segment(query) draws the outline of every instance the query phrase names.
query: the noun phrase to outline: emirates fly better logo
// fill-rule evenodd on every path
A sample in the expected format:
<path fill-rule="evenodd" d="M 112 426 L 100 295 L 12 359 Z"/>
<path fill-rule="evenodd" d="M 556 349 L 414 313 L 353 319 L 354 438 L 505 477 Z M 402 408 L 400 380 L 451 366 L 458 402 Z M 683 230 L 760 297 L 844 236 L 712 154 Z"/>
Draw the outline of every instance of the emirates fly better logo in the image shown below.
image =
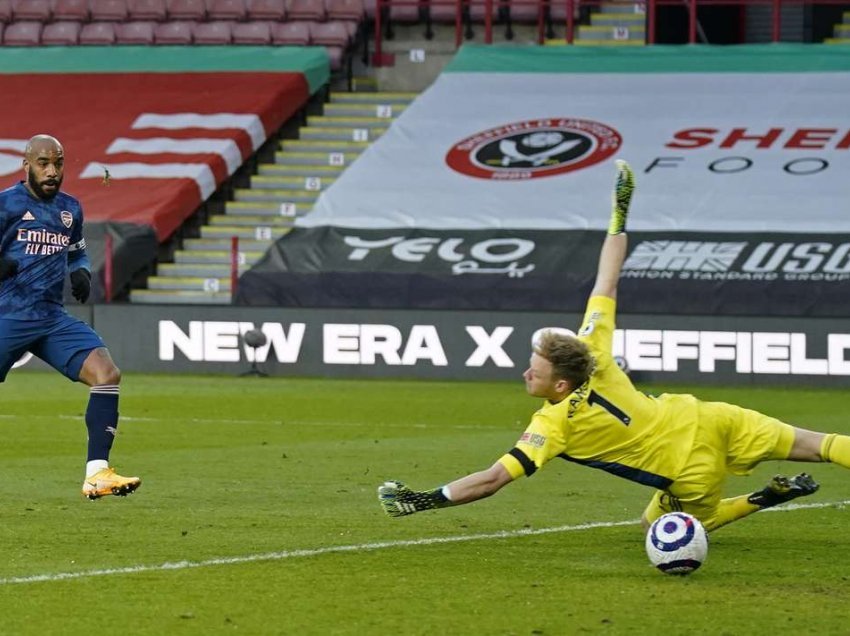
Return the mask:
<path fill-rule="evenodd" d="M 530 120 L 511 123 L 477 133 L 455 144 L 446 155 L 446 163 L 454 170 L 468 176 L 485 179 L 500 180 L 525 180 L 533 178 L 553 176 L 582 169 L 603 161 L 616 153 L 622 142 L 620 134 L 615 130 L 601 123 L 588 120 L 568 118 Z"/>

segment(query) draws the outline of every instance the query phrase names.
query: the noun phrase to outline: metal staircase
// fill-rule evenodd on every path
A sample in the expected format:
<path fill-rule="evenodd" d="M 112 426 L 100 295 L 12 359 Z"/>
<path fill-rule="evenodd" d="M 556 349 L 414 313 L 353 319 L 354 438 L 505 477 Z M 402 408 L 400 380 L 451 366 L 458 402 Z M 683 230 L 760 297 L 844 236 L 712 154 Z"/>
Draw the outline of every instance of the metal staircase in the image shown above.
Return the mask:
<path fill-rule="evenodd" d="M 370 144 L 384 133 L 394 120 L 415 97 L 417 93 L 332 93 L 320 116 L 308 116 L 306 125 L 299 128 L 298 139 L 282 139 L 274 156 L 274 163 L 259 164 L 255 175 L 251 176 L 249 188 L 234 189 L 234 200 L 225 202 L 224 214 L 212 215 L 200 230 L 200 238 L 185 239 L 181 249 L 175 251 L 173 263 L 158 263 L 156 275 L 148 277 L 146 289 L 133 289 L 130 294 L 131 303 L 164 304 L 231 304 L 231 249 L 233 237 L 238 237 L 239 274 L 255 264 L 272 244 L 290 231 L 296 218 L 309 213 L 318 197 Z"/>

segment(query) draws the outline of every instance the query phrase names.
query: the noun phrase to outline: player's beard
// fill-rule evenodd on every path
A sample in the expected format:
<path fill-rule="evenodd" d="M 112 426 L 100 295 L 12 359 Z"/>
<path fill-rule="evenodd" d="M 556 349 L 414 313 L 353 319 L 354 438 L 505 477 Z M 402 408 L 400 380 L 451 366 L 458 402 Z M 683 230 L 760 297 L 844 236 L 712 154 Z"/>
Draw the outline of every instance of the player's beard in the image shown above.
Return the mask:
<path fill-rule="evenodd" d="M 63 176 L 47 179 L 39 183 L 36 178 L 33 170 L 29 168 L 27 175 L 27 182 L 31 189 L 39 198 L 48 200 L 54 198 L 60 190 L 63 179 Z M 44 190 L 44 185 L 54 185 L 55 189 L 49 193 Z"/>

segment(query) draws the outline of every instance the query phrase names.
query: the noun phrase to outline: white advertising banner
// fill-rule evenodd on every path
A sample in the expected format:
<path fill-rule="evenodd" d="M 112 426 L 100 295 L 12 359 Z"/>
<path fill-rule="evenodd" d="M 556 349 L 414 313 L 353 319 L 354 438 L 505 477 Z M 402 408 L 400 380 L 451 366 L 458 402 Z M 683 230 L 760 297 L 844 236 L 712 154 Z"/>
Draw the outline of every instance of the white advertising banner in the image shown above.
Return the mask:
<path fill-rule="evenodd" d="M 628 228 L 635 231 L 794 232 L 850 232 L 850 71 L 729 72 L 695 64 L 695 72 L 669 71 L 669 65 L 626 72 L 569 72 L 569 57 L 553 72 L 550 50 L 542 73 L 533 50 L 518 49 L 513 57 L 527 57 L 528 72 L 516 72 L 516 64 L 505 72 L 476 71 L 474 63 L 460 64 L 457 72 L 444 72 L 320 198 L 313 212 L 298 221 L 302 227 L 331 226 L 353 228 L 600 230 L 607 226 L 615 157 L 629 160 L 638 175 L 638 190 Z"/>

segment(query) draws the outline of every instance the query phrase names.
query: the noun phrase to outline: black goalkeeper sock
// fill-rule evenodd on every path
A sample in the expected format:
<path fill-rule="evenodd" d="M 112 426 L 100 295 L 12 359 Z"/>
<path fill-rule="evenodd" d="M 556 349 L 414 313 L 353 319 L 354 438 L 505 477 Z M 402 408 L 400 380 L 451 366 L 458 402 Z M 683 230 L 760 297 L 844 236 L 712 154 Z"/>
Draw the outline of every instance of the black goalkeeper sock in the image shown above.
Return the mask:
<path fill-rule="evenodd" d="M 108 460 L 110 451 L 117 431 L 119 389 L 119 385 L 98 385 L 91 388 L 85 420 L 88 431 L 88 454 L 87 461 L 98 460 Z"/>

